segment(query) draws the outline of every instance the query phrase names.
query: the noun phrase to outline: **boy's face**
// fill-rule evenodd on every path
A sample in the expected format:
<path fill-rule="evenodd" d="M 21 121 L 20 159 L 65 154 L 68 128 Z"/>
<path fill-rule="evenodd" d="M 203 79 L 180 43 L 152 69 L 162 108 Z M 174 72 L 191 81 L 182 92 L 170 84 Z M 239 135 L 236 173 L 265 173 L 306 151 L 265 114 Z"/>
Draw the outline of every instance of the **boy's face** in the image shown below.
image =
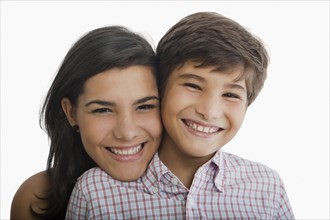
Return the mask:
<path fill-rule="evenodd" d="M 245 80 L 238 81 L 236 80 L 242 70 L 241 68 L 234 69 L 231 73 L 226 73 L 215 71 L 211 67 L 195 68 L 196 63 L 190 62 L 186 62 L 183 66 L 174 70 L 169 77 L 164 93 L 161 106 L 162 110 L 162 119 L 166 130 L 168 134 L 164 138 L 164 143 L 167 143 L 163 150 L 174 148 L 182 154 L 188 157 L 211 157 L 218 150 L 233 138 L 239 129 L 243 121 L 246 112 L 247 104 L 247 94 Z"/>

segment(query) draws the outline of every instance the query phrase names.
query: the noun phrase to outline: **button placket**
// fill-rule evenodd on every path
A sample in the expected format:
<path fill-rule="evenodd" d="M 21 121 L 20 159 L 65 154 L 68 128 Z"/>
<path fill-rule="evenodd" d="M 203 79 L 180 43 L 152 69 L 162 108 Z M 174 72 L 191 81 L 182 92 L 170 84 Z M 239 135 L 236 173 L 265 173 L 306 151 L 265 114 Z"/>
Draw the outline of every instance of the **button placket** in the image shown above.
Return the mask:
<path fill-rule="evenodd" d="M 195 200 L 192 198 L 188 198 L 187 201 L 187 207 L 191 209 L 195 206 Z"/>

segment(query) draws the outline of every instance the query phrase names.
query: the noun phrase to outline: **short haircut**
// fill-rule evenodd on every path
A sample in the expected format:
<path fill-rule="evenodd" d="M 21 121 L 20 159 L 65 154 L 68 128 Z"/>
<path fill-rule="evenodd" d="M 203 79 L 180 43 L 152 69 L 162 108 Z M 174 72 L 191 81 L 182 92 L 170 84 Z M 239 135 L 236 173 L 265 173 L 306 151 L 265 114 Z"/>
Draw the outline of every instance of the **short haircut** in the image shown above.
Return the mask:
<path fill-rule="evenodd" d="M 215 67 L 214 71 L 220 71 L 229 72 L 238 67 L 243 67 L 243 71 L 239 78 L 243 78 L 246 80 L 247 92 L 247 104 L 250 105 L 255 99 L 262 88 L 267 75 L 267 69 L 269 61 L 268 53 L 262 41 L 252 34 L 238 23 L 222 15 L 212 12 L 198 12 L 190 15 L 182 19 L 167 32 L 160 41 L 156 51 L 158 59 L 159 83 L 161 95 L 162 96 L 169 76 L 175 69 L 183 65 L 187 61 L 193 61 L 198 63 L 197 67 Z"/>

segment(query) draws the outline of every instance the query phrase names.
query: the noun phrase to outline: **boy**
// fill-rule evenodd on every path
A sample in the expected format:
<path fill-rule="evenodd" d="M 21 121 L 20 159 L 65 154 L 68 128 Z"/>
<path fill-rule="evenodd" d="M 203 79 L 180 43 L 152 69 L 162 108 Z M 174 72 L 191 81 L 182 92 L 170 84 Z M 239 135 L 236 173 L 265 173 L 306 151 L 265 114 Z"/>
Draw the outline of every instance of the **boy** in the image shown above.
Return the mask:
<path fill-rule="evenodd" d="M 295 219 L 293 214 L 282 181 L 276 172 L 264 166 L 221 151 L 221 147 L 230 141 L 238 131 L 243 121 L 247 108 L 255 99 L 263 86 L 266 76 L 269 57 L 262 43 L 236 22 L 219 14 L 202 12 L 193 14 L 184 18 L 171 28 L 160 41 L 157 48 L 157 54 L 159 61 L 162 120 L 166 131 L 158 152 L 151 162 L 145 175 L 135 182 L 118 182 L 99 169 L 93 169 L 81 177 L 72 195 L 67 217 L 79 217 L 82 201 L 90 204 L 87 212 L 90 219 L 97 218 L 129 219 L 133 218 L 147 219 Z M 100 202 L 100 198 L 108 198 L 104 201 Z"/>

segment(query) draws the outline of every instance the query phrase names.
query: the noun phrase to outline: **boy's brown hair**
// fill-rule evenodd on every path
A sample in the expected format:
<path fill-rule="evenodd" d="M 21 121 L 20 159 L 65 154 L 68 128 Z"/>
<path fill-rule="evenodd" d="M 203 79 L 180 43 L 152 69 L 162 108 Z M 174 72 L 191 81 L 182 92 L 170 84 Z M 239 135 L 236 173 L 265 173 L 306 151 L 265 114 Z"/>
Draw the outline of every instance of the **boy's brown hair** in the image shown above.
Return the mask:
<path fill-rule="evenodd" d="M 269 56 L 261 40 L 254 36 L 238 23 L 226 17 L 216 13 L 210 12 L 200 12 L 185 17 L 172 27 L 163 37 L 160 41 L 157 47 L 158 65 L 158 69 L 160 73 L 160 79 L 159 83 L 162 96 L 169 76 L 177 67 L 183 66 L 186 61 L 194 61 L 200 64 L 196 67 L 215 67 L 214 70 L 219 71 L 229 72 L 235 68 L 242 66 L 244 70 L 240 77 L 246 79 L 248 106 L 254 101 L 262 88 L 267 75 L 267 69 L 269 61 Z"/>

